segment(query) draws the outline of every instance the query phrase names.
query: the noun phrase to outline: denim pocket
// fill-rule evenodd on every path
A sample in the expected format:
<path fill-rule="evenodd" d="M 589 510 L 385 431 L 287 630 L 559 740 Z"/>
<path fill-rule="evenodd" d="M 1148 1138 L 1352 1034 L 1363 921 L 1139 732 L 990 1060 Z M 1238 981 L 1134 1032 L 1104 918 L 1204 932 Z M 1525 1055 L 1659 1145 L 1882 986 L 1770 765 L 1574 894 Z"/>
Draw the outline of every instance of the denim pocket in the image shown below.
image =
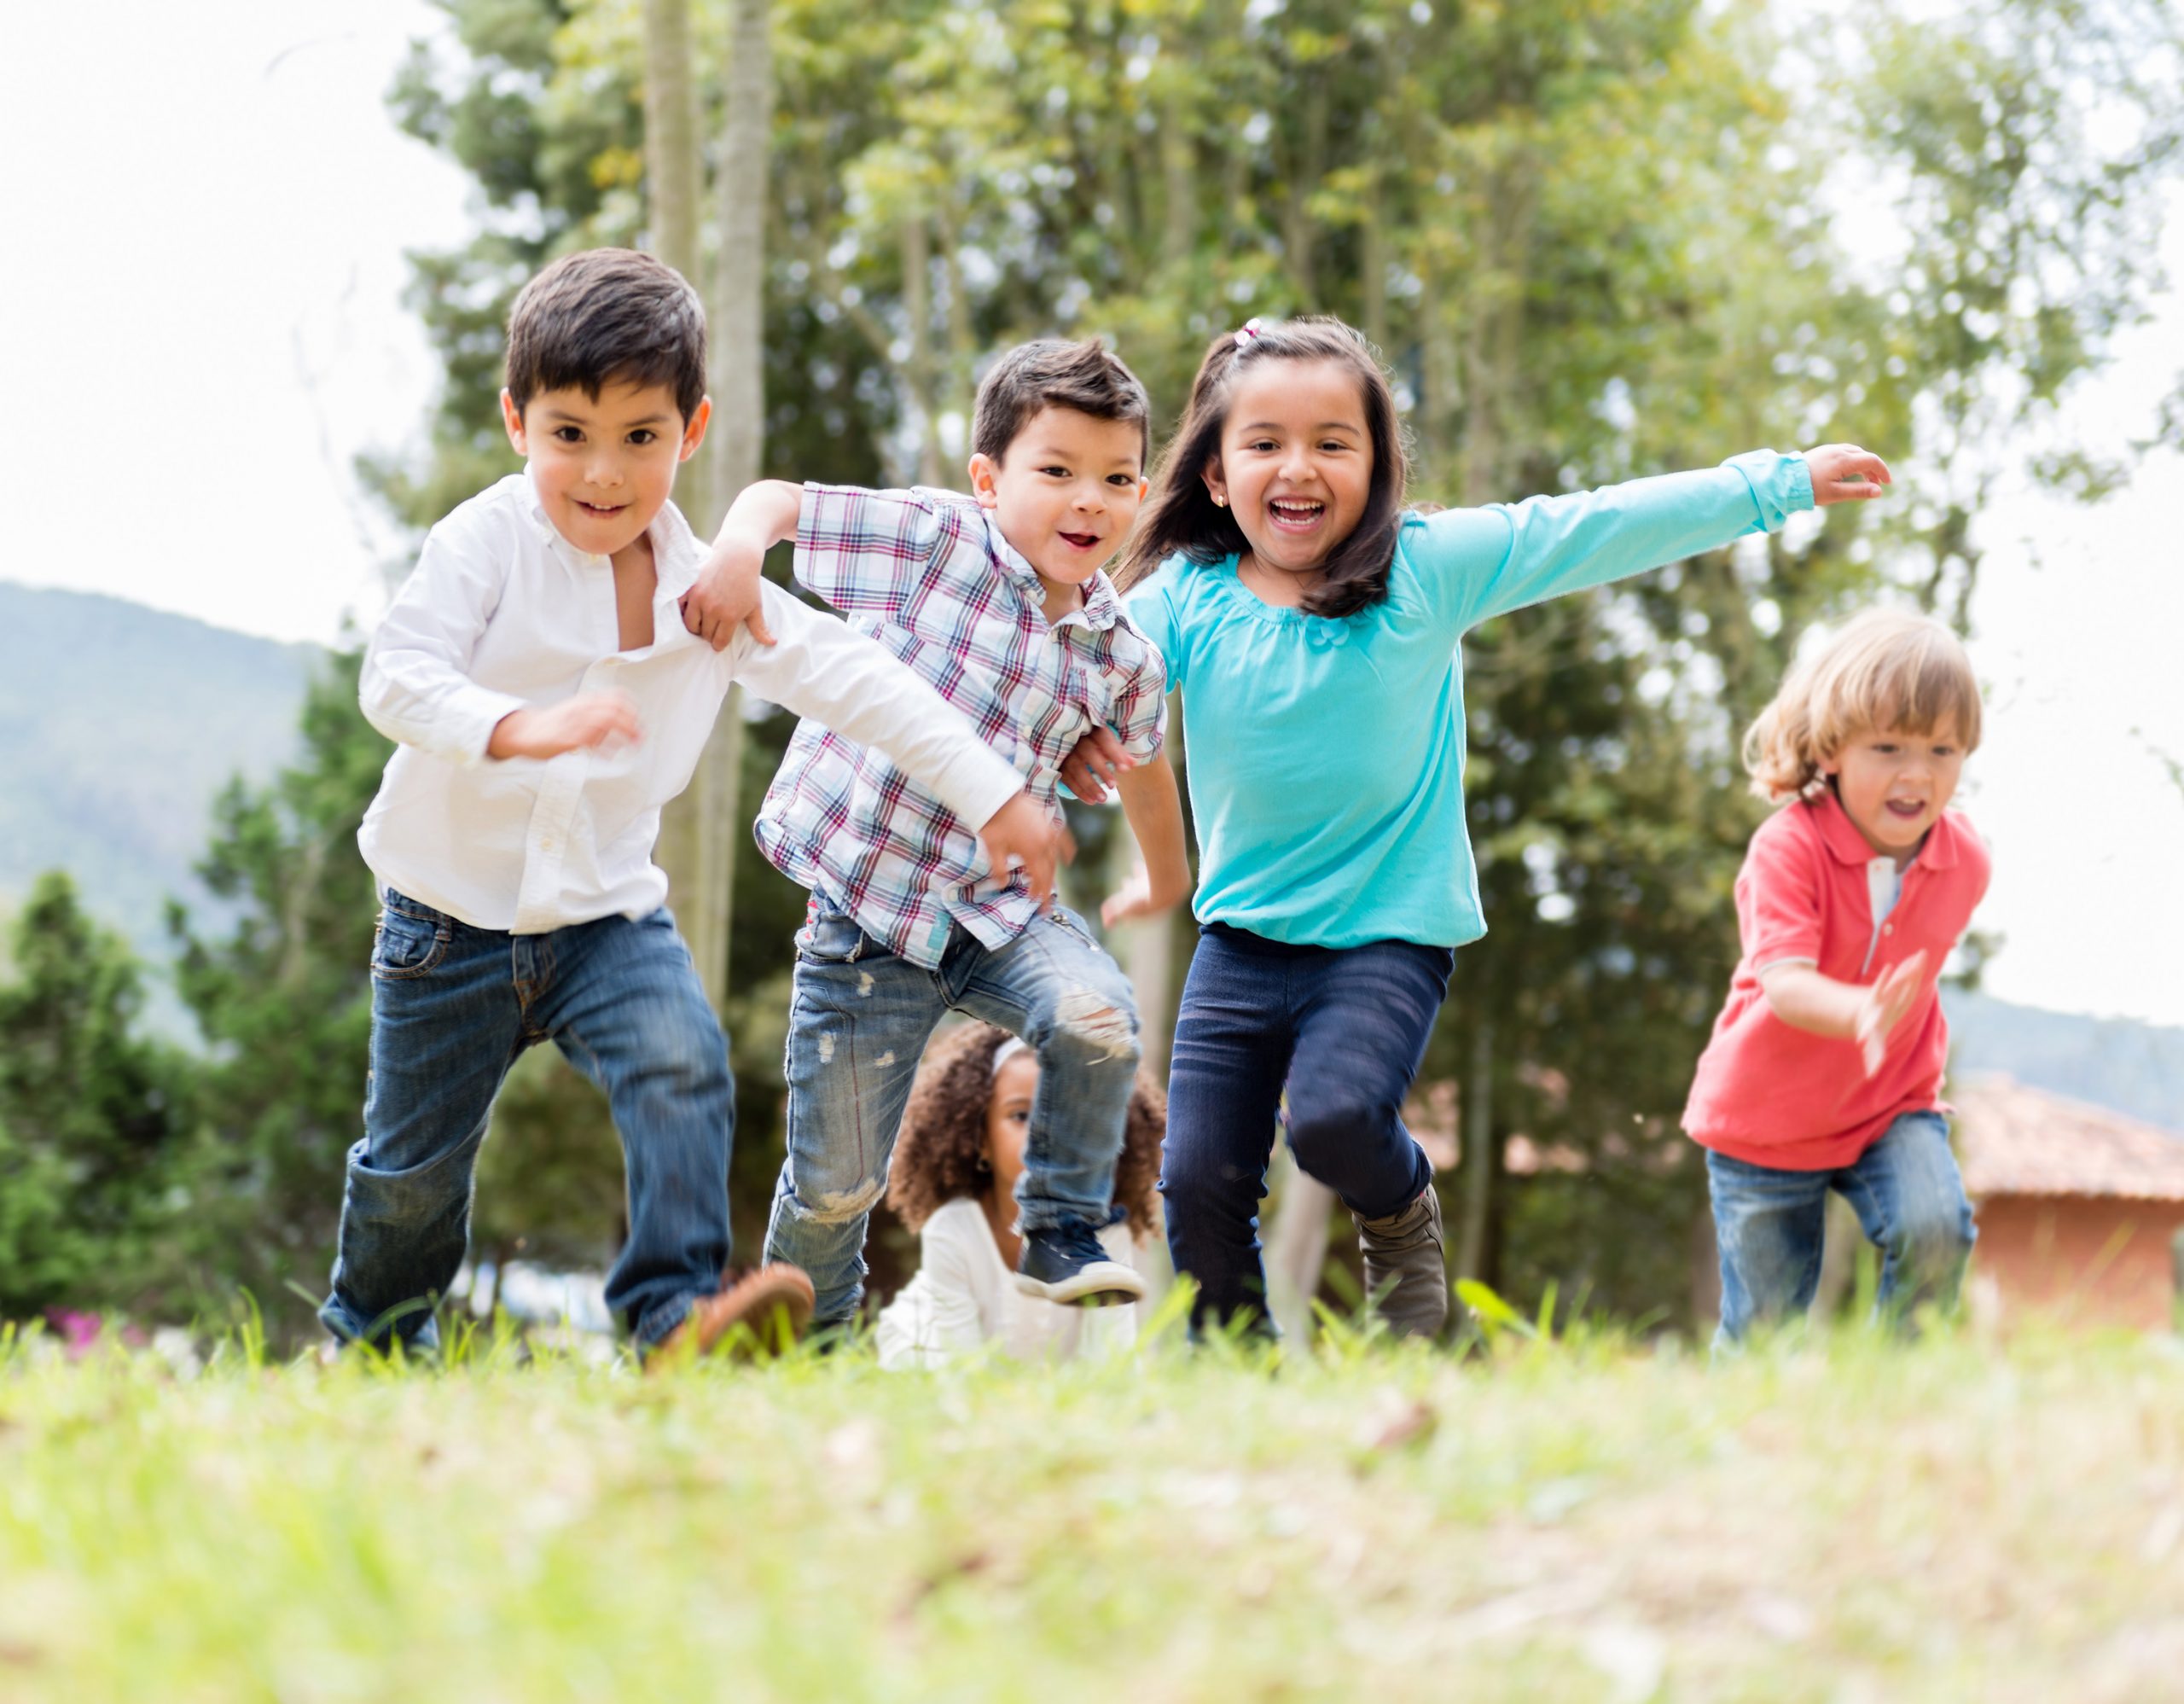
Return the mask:
<path fill-rule="evenodd" d="M 863 954 L 867 939 L 855 919 L 838 914 L 821 913 L 810 916 L 797 933 L 795 943 L 798 957 L 811 962 L 825 963 L 848 963 L 856 962 Z"/>
<path fill-rule="evenodd" d="M 452 928 L 444 919 L 437 922 L 389 906 L 382 910 L 376 933 L 370 966 L 375 977 L 393 980 L 419 977 L 427 974 L 445 957 Z"/>
<path fill-rule="evenodd" d="M 1099 948 L 1101 944 L 1095 939 L 1087 923 L 1074 912 L 1056 902 L 1045 915 L 1048 922 L 1086 946 Z"/>

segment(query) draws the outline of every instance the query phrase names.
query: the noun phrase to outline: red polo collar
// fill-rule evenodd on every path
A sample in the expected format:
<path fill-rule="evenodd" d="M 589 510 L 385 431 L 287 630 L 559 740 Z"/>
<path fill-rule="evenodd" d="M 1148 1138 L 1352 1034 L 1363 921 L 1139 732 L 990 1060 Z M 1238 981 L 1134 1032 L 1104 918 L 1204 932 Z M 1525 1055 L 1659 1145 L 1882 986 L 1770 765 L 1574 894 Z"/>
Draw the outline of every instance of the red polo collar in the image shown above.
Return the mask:
<path fill-rule="evenodd" d="M 1840 863 L 1863 867 L 1882 854 L 1877 853 L 1850 818 L 1831 782 L 1819 795 L 1804 801 L 1804 807 L 1812 811 L 1823 843 Z M 1959 861 L 1958 827 L 1946 808 L 1926 835 L 1912 864 L 1937 870 L 1955 868 Z"/>

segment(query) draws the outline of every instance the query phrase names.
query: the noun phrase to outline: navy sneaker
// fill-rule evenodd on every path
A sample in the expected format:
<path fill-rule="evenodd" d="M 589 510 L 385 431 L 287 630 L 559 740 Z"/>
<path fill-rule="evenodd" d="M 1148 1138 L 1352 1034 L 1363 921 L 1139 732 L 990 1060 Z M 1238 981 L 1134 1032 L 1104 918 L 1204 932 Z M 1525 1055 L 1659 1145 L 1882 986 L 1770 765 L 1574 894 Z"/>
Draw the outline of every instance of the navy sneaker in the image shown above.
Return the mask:
<path fill-rule="evenodd" d="M 1092 1228 L 1077 1219 L 1061 1225 L 1025 1230 L 1014 1282 L 1019 1292 L 1060 1304 L 1135 1301 L 1146 1294 L 1146 1283 L 1136 1270 L 1111 1258 Z"/>

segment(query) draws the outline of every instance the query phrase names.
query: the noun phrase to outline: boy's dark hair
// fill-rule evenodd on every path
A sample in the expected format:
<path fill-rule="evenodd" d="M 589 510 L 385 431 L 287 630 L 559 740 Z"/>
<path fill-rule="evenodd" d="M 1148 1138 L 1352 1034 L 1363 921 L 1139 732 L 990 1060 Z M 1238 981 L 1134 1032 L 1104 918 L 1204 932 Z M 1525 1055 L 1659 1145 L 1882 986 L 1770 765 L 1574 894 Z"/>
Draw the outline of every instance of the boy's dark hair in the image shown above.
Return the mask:
<path fill-rule="evenodd" d="M 701 300 L 683 276 L 655 257 L 635 250 L 605 248 L 573 253 L 552 263 L 525 285 L 511 309 L 507 337 L 506 384 L 519 413 L 541 392 L 578 387 L 595 401 L 608 382 L 665 386 L 687 425 L 706 393 L 706 326 Z"/>
<path fill-rule="evenodd" d="M 1192 563 L 1206 564 L 1248 551 L 1250 545 L 1231 510 L 1215 505 L 1201 475 L 1217 456 L 1237 376 L 1273 361 L 1332 361 L 1356 378 L 1373 452 L 1373 469 L 1364 511 L 1353 532 L 1334 546 L 1321 570 L 1321 579 L 1300 605 L 1310 614 L 1333 618 L 1349 615 L 1385 597 L 1403 510 L 1409 468 L 1392 389 L 1371 346 L 1361 333 L 1333 316 L 1309 316 L 1260 326 L 1246 334 L 1223 333 L 1210 345 L 1193 385 L 1188 408 L 1165 449 L 1124 560 L 1112 580 L 1123 591 L 1150 575 L 1165 558 L 1179 552 Z"/>
<path fill-rule="evenodd" d="M 1049 407 L 1067 408 L 1095 418 L 1137 424 L 1141 435 L 1141 466 L 1149 443 L 1150 404 L 1145 388 L 1126 365 L 1095 338 L 1076 343 L 1047 338 L 1020 344 L 1005 352 L 983 378 L 977 394 L 972 433 L 972 450 L 1001 462 L 1015 439 L 1040 411 Z"/>
<path fill-rule="evenodd" d="M 887 1203 L 914 1232 L 950 1199 L 980 1196 L 993 1180 L 986 1150 L 986 1119 L 993 1085 L 995 1054 L 1010 1038 L 1006 1032 L 985 1024 L 971 1022 L 938 1036 L 928 1046 L 913 1084 L 892 1165 Z M 1139 1070 L 1128 1105 L 1124 1143 L 1115 1170 L 1112 1202 L 1125 1210 L 1132 1236 L 1141 1241 L 1153 1233 L 1166 1114 L 1165 1096 L 1147 1072 Z"/>

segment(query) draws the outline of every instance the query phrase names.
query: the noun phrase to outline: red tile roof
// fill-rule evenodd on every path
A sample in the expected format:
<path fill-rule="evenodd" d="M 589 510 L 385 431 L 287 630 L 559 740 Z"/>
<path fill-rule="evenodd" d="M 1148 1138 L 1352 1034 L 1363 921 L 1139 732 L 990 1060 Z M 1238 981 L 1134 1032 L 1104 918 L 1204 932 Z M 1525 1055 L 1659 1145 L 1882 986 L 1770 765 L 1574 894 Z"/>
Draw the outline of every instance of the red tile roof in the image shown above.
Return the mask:
<path fill-rule="evenodd" d="M 2091 1196 L 2152 1201 L 2184 1201 L 2184 1137 L 2123 1115 L 2021 1085 L 2003 1076 L 1971 1079 L 1952 1093 L 1966 1191 L 1976 1198 L 1996 1195 Z"/>

